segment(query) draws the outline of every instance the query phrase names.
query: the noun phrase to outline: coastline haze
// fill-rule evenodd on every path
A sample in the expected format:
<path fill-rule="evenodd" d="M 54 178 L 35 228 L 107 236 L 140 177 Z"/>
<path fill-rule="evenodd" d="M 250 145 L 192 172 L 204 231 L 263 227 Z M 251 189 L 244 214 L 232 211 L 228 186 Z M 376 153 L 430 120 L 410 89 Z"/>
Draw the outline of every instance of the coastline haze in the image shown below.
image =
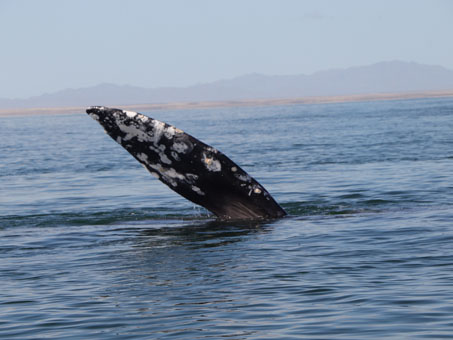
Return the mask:
<path fill-rule="evenodd" d="M 0 99 L 0 110 L 31 108 L 89 106 L 95 103 L 112 106 L 151 104 L 216 102 L 247 101 L 257 101 L 283 99 L 305 99 L 313 97 L 323 97 L 354 96 L 373 95 L 378 99 L 381 94 L 399 94 L 403 97 L 412 96 L 416 93 L 422 96 L 427 92 L 429 96 L 438 95 L 440 91 L 451 95 L 453 88 L 453 71 L 437 66 L 424 65 L 398 61 L 378 63 L 366 66 L 323 71 L 308 75 L 290 75 L 272 76 L 254 73 L 239 77 L 185 87 L 148 88 L 126 85 L 118 85 L 106 83 L 90 87 L 75 89 L 67 89 L 53 93 L 24 99 Z"/>

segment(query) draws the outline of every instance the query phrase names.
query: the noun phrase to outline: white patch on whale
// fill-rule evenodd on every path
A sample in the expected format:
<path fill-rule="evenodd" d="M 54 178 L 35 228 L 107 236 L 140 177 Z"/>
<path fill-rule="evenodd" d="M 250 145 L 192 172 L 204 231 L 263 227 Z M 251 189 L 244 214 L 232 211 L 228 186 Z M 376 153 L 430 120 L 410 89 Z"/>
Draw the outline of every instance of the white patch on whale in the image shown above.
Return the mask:
<path fill-rule="evenodd" d="M 143 122 L 144 123 L 146 123 L 149 119 L 148 117 L 141 114 L 139 114 L 138 113 L 137 118 Z"/>
<path fill-rule="evenodd" d="M 221 165 L 219 161 L 214 159 L 214 158 L 207 157 L 205 153 L 204 152 L 201 160 L 205 165 L 205 167 L 210 171 L 217 172 L 221 171 Z"/>
<path fill-rule="evenodd" d="M 238 179 L 244 182 L 249 182 L 251 181 L 251 177 L 249 175 L 245 174 L 241 174 L 235 173 L 234 176 Z"/>
<path fill-rule="evenodd" d="M 116 123 L 122 132 L 126 134 L 123 138 L 126 141 L 133 139 L 131 138 L 136 138 L 140 142 L 151 142 L 154 140 L 153 139 L 150 135 L 134 125 L 127 125 L 122 122 L 118 120 L 117 121 Z"/>
<path fill-rule="evenodd" d="M 162 177 L 162 178 L 173 186 L 176 187 L 178 183 L 177 184 L 177 180 L 181 180 L 182 181 L 186 180 L 185 176 L 179 173 L 172 168 L 165 168 L 163 167 L 159 164 L 150 164 L 149 166 L 157 171 Z"/>
<path fill-rule="evenodd" d="M 172 162 L 167 156 L 164 151 L 165 151 L 165 145 L 160 145 L 159 147 L 151 146 L 150 144 L 149 149 L 151 150 L 158 154 L 162 163 L 168 164 L 172 164 Z"/>
<path fill-rule="evenodd" d="M 154 120 L 153 118 L 152 123 L 154 127 L 154 134 L 153 139 L 152 141 L 156 144 L 159 142 L 164 132 L 165 127 L 165 123 L 161 122 L 162 121 Z"/>
<path fill-rule="evenodd" d="M 176 132 L 176 128 L 174 126 L 170 126 L 165 130 L 164 135 L 167 139 L 172 139 L 174 136 Z"/>
<path fill-rule="evenodd" d="M 206 194 L 198 187 L 193 185 L 191 188 L 193 191 L 200 195 L 204 196 Z"/>
<path fill-rule="evenodd" d="M 176 161 L 180 161 L 180 159 L 177 153 L 173 151 L 172 150 L 171 155 Z"/>
<path fill-rule="evenodd" d="M 144 153 L 138 153 L 137 156 L 138 159 L 144 163 L 148 163 L 148 156 Z"/>
<path fill-rule="evenodd" d="M 186 174 L 186 179 L 191 183 L 196 182 L 194 181 L 198 180 L 199 176 L 195 174 L 189 173 Z"/>
<path fill-rule="evenodd" d="M 122 111 L 130 118 L 136 117 L 139 119 L 135 121 L 138 125 L 133 123 L 129 125 L 125 124 L 123 120 L 119 116 L 116 120 L 117 125 L 122 132 L 126 133 L 126 136 L 123 137 L 125 141 L 135 138 L 140 142 L 148 142 L 154 144 L 154 146 L 149 146 L 150 149 L 158 154 L 162 163 L 167 164 L 172 164 L 172 162 L 165 153 L 165 145 L 159 145 L 159 142 L 165 130 L 165 123 L 157 120 L 151 119 L 151 123 L 153 126 L 152 134 L 146 131 L 146 127 L 139 122 L 144 123 L 149 122 L 149 118 L 143 115 L 134 112 L 128 111 Z M 117 140 L 118 143 L 122 143 L 118 139 Z"/>
<path fill-rule="evenodd" d="M 188 149 L 189 148 L 187 144 L 183 142 L 175 142 L 170 148 L 178 153 L 182 153 L 184 154 Z"/>
<path fill-rule="evenodd" d="M 137 114 L 136 112 L 128 111 L 122 111 L 130 118 L 134 118 Z"/>
<path fill-rule="evenodd" d="M 129 118 L 138 117 L 134 122 L 128 125 L 124 123 L 125 119 L 124 114 L 122 117 L 117 111 L 113 115 L 116 120 L 116 124 L 122 132 L 126 134 L 123 138 L 125 141 L 135 138 L 140 142 L 148 142 L 153 143 L 157 146 L 164 132 L 165 128 L 165 123 L 157 120 L 151 119 L 151 123 L 153 126 L 152 133 L 149 132 L 146 126 L 142 124 L 150 120 L 148 117 L 129 111 L 121 111 L 126 114 Z"/>

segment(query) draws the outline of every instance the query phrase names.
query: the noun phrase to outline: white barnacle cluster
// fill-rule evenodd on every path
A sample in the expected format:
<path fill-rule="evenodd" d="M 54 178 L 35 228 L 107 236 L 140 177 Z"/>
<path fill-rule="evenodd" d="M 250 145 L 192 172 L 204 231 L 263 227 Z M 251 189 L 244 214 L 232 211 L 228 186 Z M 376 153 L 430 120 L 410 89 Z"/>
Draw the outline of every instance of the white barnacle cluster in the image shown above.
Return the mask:
<path fill-rule="evenodd" d="M 140 161 L 146 164 L 148 164 L 148 156 L 146 154 L 142 153 L 138 153 L 136 156 Z"/>
<path fill-rule="evenodd" d="M 258 187 L 255 187 L 253 191 L 255 194 L 259 194 L 263 191 Z"/>
<path fill-rule="evenodd" d="M 217 172 L 221 171 L 221 165 L 219 161 L 212 157 L 206 155 L 206 153 L 203 153 L 201 159 L 205 166 L 209 171 Z"/>
<path fill-rule="evenodd" d="M 124 119 L 120 115 L 114 118 L 116 118 L 116 124 L 118 127 L 124 134 L 123 140 L 127 141 L 131 140 L 135 138 L 140 142 L 151 142 L 152 140 L 152 136 L 148 133 L 146 132 L 144 127 L 138 124 L 130 123 L 132 124 L 126 124 Z"/>
<path fill-rule="evenodd" d="M 138 113 L 137 118 L 144 123 L 146 123 L 149 119 L 148 117 L 141 114 L 139 114 Z"/>
<path fill-rule="evenodd" d="M 191 186 L 191 189 L 195 192 L 200 195 L 206 195 L 198 186 L 194 185 L 197 179 L 199 178 L 198 175 L 189 173 L 185 174 L 178 173 L 175 169 L 166 167 L 159 163 L 155 164 L 150 163 L 148 156 L 144 153 L 138 153 L 136 156 L 141 162 L 150 172 L 154 176 L 159 179 L 161 179 L 165 182 L 170 184 L 171 186 L 176 187 L 180 183 L 184 183 Z M 153 169 L 155 171 L 151 171 L 149 168 Z"/>
<path fill-rule="evenodd" d="M 130 118 L 134 118 L 137 114 L 136 112 L 128 111 L 122 111 Z"/>
<path fill-rule="evenodd" d="M 170 126 L 165 129 L 164 136 L 168 139 L 172 139 L 176 133 L 176 129 L 177 130 L 174 126 Z"/>
<path fill-rule="evenodd" d="M 182 154 L 186 153 L 189 148 L 189 146 L 185 143 L 181 141 L 180 141 L 172 144 L 171 149 L 178 153 L 182 153 Z"/>
<path fill-rule="evenodd" d="M 168 183 L 174 187 L 178 186 L 178 180 L 180 181 L 185 179 L 184 175 L 181 174 L 177 172 L 172 168 L 168 168 L 164 167 L 160 164 L 149 164 L 150 167 L 155 170 L 160 175 L 161 175 L 163 180 Z"/>
<path fill-rule="evenodd" d="M 115 111 L 112 116 L 115 121 L 115 125 L 124 133 L 123 140 L 127 141 L 131 140 L 135 138 L 140 142 L 158 142 L 162 134 L 161 131 L 165 124 L 156 120 L 152 120 L 153 126 L 152 133 L 150 133 L 149 128 L 143 123 L 147 123 L 150 119 L 143 115 L 135 112 L 129 111 Z"/>
<path fill-rule="evenodd" d="M 159 143 L 159 142 L 161 138 L 164 133 L 165 129 L 165 123 L 162 122 L 154 119 L 153 120 L 152 118 L 151 123 L 153 126 L 153 135 L 152 142 L 156 144 Z"/>
<path fill-rule="evenodd" d="M 250 196 L 253 194 L 251 193 L 258 195 L 262 193 L 263 193 L 263 188 L 258 185 L 249 185 L 248 184 L 247 189 L 249 189 L 248 196 Z M 266 193 L 265 190 L 264 193 Z"/>
<path fill-rule="evenodd" d="M 198 177 L 197 175 L 188 173 L 186 174 L 182 174 L 178 172 L 173 168 L 164 167 L 160 164 L 148 164 L 148 166 L 154 170 L 160 177 L 160 179 L 174 187 L 178 186 L 179 183 L 183 184 L 190 185 L 192 190 L 196 192 L 197 194 L 202 195 L 206 195 L 201 189 L 194 185 L 196 180 Z"/>
<path fill-rule="evenodd" d="M 186 176 L 187 180 L 192 183 L 194 183 L 197 179 L 198 181 L 199 176 L 195 174 L 187 173 Z"/>
<path fill-rule="evenodd" d="M 248 174 L 244 173 L 237 173 L 238 170 L 236 166 L 232 166 L 231 171 L 232 171 L 234 176 L 242 182 L 240 186 L 245 188 L 249 190 L 248 192 L 248 196 L 252 196 L 252 193 L 258 195 L 262 193 L 266 196 L 266 191 L 258 184 L 252 184 L 252 179 Z"/>
<path fill-rule="evenodd" d="M 128 117 L 132 119 L 135 118 L 139 120 L 144 123 L 146 123 L 149 119 L 148 117 L 142 114 L 136 112 L 124 110 L 123 111 L 126 115 Z"/>
<path fill-rule="evenodd" d="M 236 168 L 236 170 L 235 171 L 231 170 L 234 172 L 234 177 L 235 177 L 240 180 L 240 181 L 245 182 L 247 183 L 251 181 L 251 177 L 247 174 L 246 173 L 240 174 L 241 173 L 236 173 L 237 169 L 235 166 L 234 168 Z"/>
<path fill-rule="evenodd" d="M 165 176 L 170 178 L 182 180 L 185 180 L 185 176 L 182 174 L 178 173 L 175 169 L 171 168 L 165 168 L 161 166 L 160 167 L 162 171 Z"/>
<path fill-rule="evenodd" d="M 90 117 L 99 122 L 100 120 L 100 118 L 98 114 L 94 113 L 91 112 L 91 110 L 103 111 L 105 110 L 105 107 L 101 106 L 91 106 L 87 111 Z"/>
<path fill-rule="evenodd" d="M 172 164 L 172 162 L 167 156 L 165 153 L 166 146 L 162 144 L 158 146 L 156 146 L 150 145 L 149 148 L 151 150 L 158 154 L 159 157 L 162 163 L 168 164 Z"/>
<path fill-rule="evenodd" d="M 116 137 L 116 141 L 121 144 L 128 141 L 134 141 L 145 144 L 152 154 L 155 153 L 159 157 L 157 161 L 151 161 L 148 155 L 144 152 L 134 153 L 135 157 L 148 169 L 152 175 L 174 187 L 176 187 L 180 184 L 188 185 L 190 189 L 199 195 L 206 195 L 196 184 L 199 175 L 188 173 L 185 174 L 177 172 L 171 165 L 172 161 L 165 152 L 167 151 L 176 161 L 180 160 L 179 155 L 188 152 L 190 146 L 182 141 L 178 141 L 172 144 L 168 150 L 166 145 L 161 142 L 162 136 L 169 140 L 173 139 L 175 135 L 184 133 L 173 126 L 169 126 L 162 122 L 131 111 L 114 112 L 113 116 L 116 124 L 125 135 Z M 211 171 L 220 171 L 220 162 L 211 159 L 206 164 Z M 125 143 L 128 150 L 133 147 L 127 143 Z M 212 148 L 211 152 L 215 153 L 218 151 Z"/>
<path fill-rule="evenodd" d="M 180 161 L 180 158 L 177 152 L 171 151 L 171 153 L 170 153 L 173 159 L 177 161 Z"/>
<path fill-rule="evenodd" d="M 204 196 L 205 194 L 200 188 L 194 185 L 192 185 L 191 188 L 193 191 L 200 195 Z"/>
<path fill-rule="evenodd" d="M 94 120 L 99 121 L 99 116 L 97 114 L 91 113 L 89 114 Z"/>
<path fill-rule="evenodd" d="M 172 162 L 165 153 L 166 146 L 159 143 L 165 129 L 165 123 L 147 117 L 132 111 L 122 111 L 122 113 L 115 112 L 113 116 L 115 118 L 115 122 L 119 129 L 124 133 L 123 137 L 117 135 L 116 140 L 120 144 L 125 141 L 130 141 L 135 139 L 136 141 L 146 143 L 151 151 L 157 153 L 162 163 L 167 164 L 171 164 Z M 145 164 L 148 164 L 148 155 L 141 153 L 135 156 Z M 128 144 L 124 145 L 128 150 L 132 148 L 132 146 Z M 151 125 L 151 130 L 147 124 L 147 123 Z"/>

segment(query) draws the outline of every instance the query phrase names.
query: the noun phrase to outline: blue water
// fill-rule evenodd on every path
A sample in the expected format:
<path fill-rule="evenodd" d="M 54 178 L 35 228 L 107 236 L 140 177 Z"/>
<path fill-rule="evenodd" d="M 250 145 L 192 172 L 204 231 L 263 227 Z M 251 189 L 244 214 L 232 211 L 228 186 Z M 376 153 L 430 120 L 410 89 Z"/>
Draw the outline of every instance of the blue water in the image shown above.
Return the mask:
<path fill-rule="evenodd" d="M 453 338 L 453 98 L 354 103 L 205 109 L 148 112 L 152 117 L 167 121 L 223 151 L 264 185 L 289 213 L 288 217 L 274 221 L 219 223 L 206 211 L 181 198 L 147 173 L 129 154 L 102 132 L 102 128 L 85 114 L 0 118 L 0 339 L 402 339 Z"/>

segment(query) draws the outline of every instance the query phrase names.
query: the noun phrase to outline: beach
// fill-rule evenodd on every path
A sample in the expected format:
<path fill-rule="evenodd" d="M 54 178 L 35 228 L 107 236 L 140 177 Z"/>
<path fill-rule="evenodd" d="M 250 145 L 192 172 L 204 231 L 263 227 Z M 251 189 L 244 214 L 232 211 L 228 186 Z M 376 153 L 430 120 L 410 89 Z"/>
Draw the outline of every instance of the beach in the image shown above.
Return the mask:
<path fill-rule="evenodd" d="M 378 101 L 412 99 L 453 97 L 453 90 L 446 90 L 444 91 L 410 92 L 394 93 L 380 93 L 334 96 L 319 96 L 275 99 L 256 99 L 232 101 L 215 101 L 193 102 L 175 102 L 171 103 L 123 105 L 118 103 L 93 103 L 94 106 L 100 104 L 107 106 L 136 111 L 169 110 L 199 109 L 221 107 L 242 107 L 288 105 L 301 104 L 312 104 L 354 102 Z M 85 112 L 87 106 L 79 106 L 55 107 L 18 108 L 4 109 L 0 109 L 0 116 L 17 116 L 40 115 L 67 114 L 71 114 Z"/>

